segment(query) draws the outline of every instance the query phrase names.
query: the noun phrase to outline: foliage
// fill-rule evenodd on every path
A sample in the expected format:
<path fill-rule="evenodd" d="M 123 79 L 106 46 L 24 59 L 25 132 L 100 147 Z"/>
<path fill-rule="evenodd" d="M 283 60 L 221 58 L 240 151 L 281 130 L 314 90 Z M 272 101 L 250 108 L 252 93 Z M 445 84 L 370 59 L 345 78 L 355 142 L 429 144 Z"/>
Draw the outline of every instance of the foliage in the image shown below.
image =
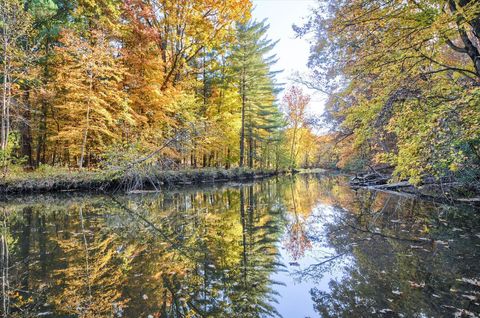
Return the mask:
<path fill-rule="evenodd" d="M 103 152 L 106 145 L 110 145 L 115 141 L 121 141 L 123 136 L 130 126 L 134 125 L 134 120 L 126 95 L 122 90 L 120 85 L 125 70 L 114 57 L 113 52 L 104 34 L 93 32 L 91 39 L 83 39 L 70 32 L 65 32 L 61 40 L 62 46 L 57 49 L 58 65 L 55 70 L 55 75 L 52 84 L 57 92 L 54 98 L 53 104 L 56 110 L 56 120 L 65 124 L 59 124 L 58 132 L 54 139 L 64 146 L 58 150 L 61 152 L 68 151 L 69 155 L 78 159 L 79 168 L 83 166 L 85 154 L 90 152 L 97 154 Z"/>
<path fill-rule="evenodd" d="M 478 179 L 479 158 L 478 153 L 478 132 L 479 114 L 478 84 L 480 76 L 478 38 L 479 3 L 475 1 L 427 1 L 415 2 L 393 1 L 319 1 L 319 9 L 314 11 L 309 22 L 296 30 L 301 35 L 312 33 L 315 39 L 309 64 L 312 69 L 311 77 L 304 80 L 330 96 L 327 108 L 329 118 L 335 121 L 336 142 L 349 143 L 339 154 L 344 157 L 364 157 L 366 163 L 381 163 L 394 166 L 397 179 L 408 179 L 417 184 L 427 175 L 441 176 L 457 175 L 459 171 L 467 171 Z"/>
<path fill-rule="evenodd" d="M 294 167 L 298 166 L 309 167 L 309 164 L 313 162 L 313 156 L 316 154 L 315 147 L 317 139 L 308 122 L 307 106 L 310 102 L 310 96 L 304 93 L 301 88 L 292 85 L 285 93 L 282 100 L 287 123 L 289 124 L 286 134 L 286 138 L 289 148 L 290 166 Z"/>
<path fill-rule="evenodd" d="M 274 43 L 266 38 L 267 24 L 250 21 L 252 3 L 247 0 L 223 1 L 154 1 L 120 0 L 85 1 L 41 0 L 18 1 L 8 0 L 16 5 L 16 13 L 26 17 L 21 29 L 16 24 L 18 19 L 5 20 L 5 31 L 15 39 L 14 67 L 22 72 L 10 97 L 13 105 L 18 105 L 14 112 L 1 113 L 5 129 L 20 135 L 19 146 L 14 149 L 14 156 L 26 159 L 26 166 L 37 168 L 43 165 L 97 168 L 111 166 L 112 153 L 116 153 L 116 165 L 128 166 L 130 161 L 156 153 L 148 163 L 161 162 L 166 169 L 242 166 L 241 159 L 248 142 L 249 168 L 283 168 L 280 154 L 283 123 L 275 98 L 278 91 L 271 68 L 276 59 L 269 55 Z M 3 78 L 15 79 L 3 71 Z"/>
<path fill-rule="evenodd" d="M 265 37 L 269 26 L 263 21 L 238 25 L 236 45 L 233 50 L 232 61 L 236 84 L 241 100 L 240 160 L 239 165 L 244 166 L 244 159 L 249 167 L 253 168 L 256 161 L 260 161 L 261 166 L 269 165 L 270 149 L 275 148 L 280 140 L 278 131 L 283 127 L 280 113 L 275 101 L 277 89 L 273 73 L 269 67 L 275 63 L 275 55 L 267 56 L 276 44 Z M 262 149 L 264 153 L 259 153 Z"/>

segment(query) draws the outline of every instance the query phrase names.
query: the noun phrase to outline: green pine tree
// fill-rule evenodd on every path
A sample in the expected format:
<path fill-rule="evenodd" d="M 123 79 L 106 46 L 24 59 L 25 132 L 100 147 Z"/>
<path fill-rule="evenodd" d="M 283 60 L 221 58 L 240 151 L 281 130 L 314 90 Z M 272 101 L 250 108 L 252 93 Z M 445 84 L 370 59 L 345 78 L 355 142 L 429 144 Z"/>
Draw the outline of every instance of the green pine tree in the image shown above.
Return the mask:
<path fill-rule="evenodd" d="M 270 69 L 276 61 L 275 55 L 269 55 L 276 43 L 269 40 L 266 36 L 269 26 L 264 22 L 251 21 L 245 24 L 238 24 L 237 29 L 237 41 L 231 57 L 239 93 L 241 97 L 241 118 L 239 167 L 245 166 L 246 156 L 248 152 L 248 167 L 253 168 L 257 159 L 261 158 L 257 152 L 262 143 L 268 144 L 277 139 L 279 130 L 282 126 L 281 116 L 277 106 L 275 96 L 279 89 L 274 79 L 274 73 Z"/>

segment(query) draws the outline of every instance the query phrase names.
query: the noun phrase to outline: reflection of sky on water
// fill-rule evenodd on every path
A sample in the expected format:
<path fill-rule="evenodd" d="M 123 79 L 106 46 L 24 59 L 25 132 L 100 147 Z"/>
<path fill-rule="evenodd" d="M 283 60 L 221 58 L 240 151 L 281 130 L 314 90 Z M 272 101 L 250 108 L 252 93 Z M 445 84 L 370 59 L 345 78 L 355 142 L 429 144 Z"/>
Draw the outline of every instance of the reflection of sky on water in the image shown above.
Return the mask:
<path fill-rule="evenodd" d="M 113 198 L 105 196 L 73 196 L 18 198 L 4 204 L 11 217 L 6 221 L 12 238 L 10 246 L 12 287 L 24 291 L 21 297 L 32 297 L 32 303 L 49 305 L 32 308 L 32 316 L 50 311 L 60 314 L 45 317 L 63 317 L 67 314 L 77 314 L 83 305 L 111 316 L 111 303 L 118 304 L 127 299 L 123 317 L 199 317 L 198 312 L 210 310 L 204 317 L 237 318 L 274 316 L 277 311 L 285 318 L 328 317 L 441 317 L 447 311 L 452 316 L 466 310 L 473 314 L 479 312 L 478 298 L 480 294 L 478 253 L 480 245 L 480 215 L 470 208 L 439 205 L 379 192 L 351 191 L 339 177 L 298 176 L 221 189 L 204 188 Z M 85 302 L 90 281 L 84 279 L 94 267 L 101 275 L 92 276 L 95 295 L 89 303 Z M 11 303 L 18 306 L 24 298 L 12 298 Z M 169 311 L 161 316 L 161 310 Z M 85 261 L 89 257 L 88 269 Z M 273 298 L 279 302 L 271 304 Z"/>
<path fill-rule="evenodd" d="M 304 318 L 308 317 L 311 318 L 320 316 L 314 310 L 310 290 L 315 287 L 321 290 L 328 291 L 330 280 L 335 280 L 342 276 L 342 266 L 334 266 L 321 277 L 319 277 L 313 281 L 310 279 L 301 279 L 296 272 L 307 269 L 311 265 L 317 264 L 335 255 L 335 250 L 327 246 L 323 240 L 322 234 L 325 234 L 324 224 L 334 222 L 335 208 L 322 204 L 318 204 L 313 209 L 312 213 L 306 221 L 307 227 L 307 233 L 314 233 L 316 241 L 312 241 L 311 249 L 306 251 L 304 255 L 298 260 L 293 259 L 288 250 L 283 246 L 283 242 L 289 233 L 285 233 L 278 245 L 281 257 L 280 262 L 286 265 L 286 271 L 280 271 L 272 275 L 272 280 L 280 282 L 285 285 L 277 287 L 277 292 L 280 294 L 278 298 L 279 303 L 276 307 L 279 313 L 285 318 Z M 335 260 L 335 264 L 347 264 L 351 261 L 345 256 Z M 292 222 L 293 214 L 287 214 L 287 220 Z"/>

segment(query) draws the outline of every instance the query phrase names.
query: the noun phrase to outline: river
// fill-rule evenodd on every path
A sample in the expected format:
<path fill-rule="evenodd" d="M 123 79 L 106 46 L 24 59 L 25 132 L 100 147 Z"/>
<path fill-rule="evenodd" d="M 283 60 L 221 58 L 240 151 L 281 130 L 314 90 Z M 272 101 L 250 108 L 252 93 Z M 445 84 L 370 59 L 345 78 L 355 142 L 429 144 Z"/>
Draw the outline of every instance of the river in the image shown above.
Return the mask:
<path fill-rule="evenodd" d="M 2 237 L 1 252 L 2 288 L 0 312 L 9 317 L 283 317 L 478 317 L 480 312 L 480 213 L 470 206 L 454 206 L 422 201 L 412 197 L 348 188 L 346 177 L 324 174 L 306 174 L 292 177 L 279 177 L 247 184 L 235 183 L 167 190 L 159 193 L 100 195 L 78 194 L 44 195 L 13 197 L 1 202 Z"/>

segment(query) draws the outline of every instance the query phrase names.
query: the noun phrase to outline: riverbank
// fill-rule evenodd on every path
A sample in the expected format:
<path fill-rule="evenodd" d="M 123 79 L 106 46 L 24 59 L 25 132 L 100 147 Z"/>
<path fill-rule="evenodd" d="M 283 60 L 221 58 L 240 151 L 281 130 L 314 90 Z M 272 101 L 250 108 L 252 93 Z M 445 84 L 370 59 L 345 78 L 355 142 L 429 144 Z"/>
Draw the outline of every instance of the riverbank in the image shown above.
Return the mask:
<path fill-rule="evenodd" d="M 75 191 L 101 192 L 110 191 L 122 191 L 126 192 L 150 190 L 157 190 L 163 187 L 170 187 L 194 184 L 261 179 L 290 172 L 287 171 L 264 170 L 243 168 L 225 169 L 206 169 L 195 169 L 168 171 L 160 170 L 132 171 L 70 170 L 58 169 L 54 170 L 13 173 L 9 176 L 0 180 L 0 194 L 4 195 Z"/>
<path fill-rule="evenodd" d="M 446 180 L 431 178 L 425 178 L 420 184 L 416 185 L 412 184 L 406 180 L 398 182 L 392 182 L 392 178 L 390 174 L 383 174 L 375 171 L 372 173 L 355 174 L 351 179 L 349 185 L 354 188 L 361 188 L 378 191 L 397 193 L 403 195 L 414 196 L 426 200 L 444 203 L 463 203 L 480 206 L 480 184 L 460 182 L 455 180 Z"/>

